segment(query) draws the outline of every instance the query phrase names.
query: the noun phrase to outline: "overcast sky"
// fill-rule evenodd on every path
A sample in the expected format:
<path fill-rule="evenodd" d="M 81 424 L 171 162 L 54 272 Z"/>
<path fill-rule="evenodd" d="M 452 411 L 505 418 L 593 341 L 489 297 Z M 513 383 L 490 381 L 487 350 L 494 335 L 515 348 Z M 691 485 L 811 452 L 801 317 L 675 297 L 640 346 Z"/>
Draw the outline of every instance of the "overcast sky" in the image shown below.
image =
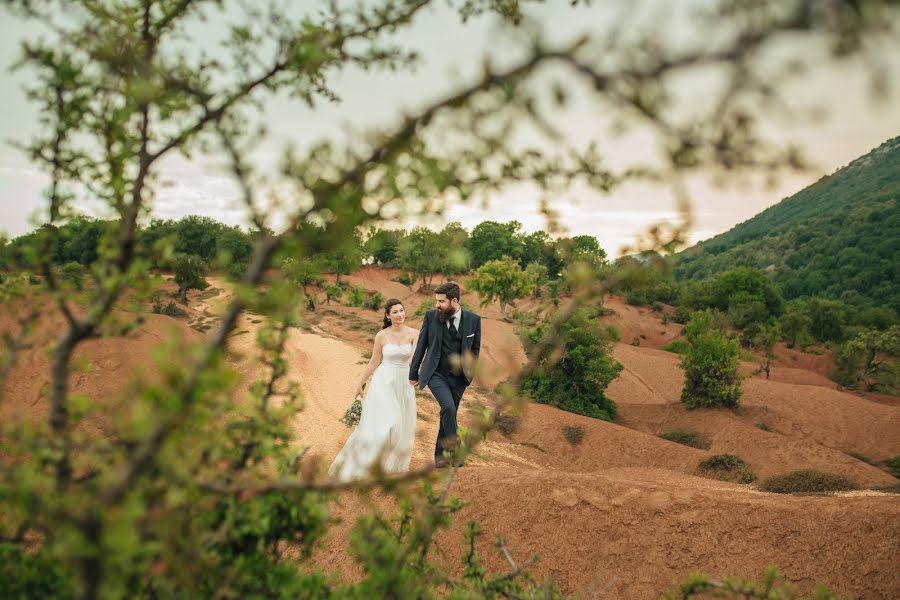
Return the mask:
<path fill-rule="evenodd" d="M 483 55 L 501 47 L 491 18 L 481 18 L 464 26 L 442 7 L 425 12 L 398 40 L 422 53 L 424 62 L 412 73 L 395 74 L 350 72 L 336 76 L 332 83 L 344 100 L 339 105 L 326 105 L 314 111 L 280 97 L 266 105 L 266 119 L 274 135 L 255 155 L 263 168 L 274 168 L 281 148 L 288 142 L 303 148 L 317 140 L 342 134 L 347 124 L 358 130 L 374 124 L 388 123 L 401 112 L 433 100 L 476 73 Z M 810 175 L 784 177 L 775 189 L 747 188 L 716 188 L 699 179 L 690 182 L 695 214 L 692 241 L 698 241 L 727 230 L 900 133 L 900 111 L 869 101 L 867 73 L 857 65 L 847 65 L 805 79 L 796 91 L 799 98 L 825 100 L 833 108 L 828 120 L 816 124 L 772 122 L 771 126 L 785 139 L 801 141 L 819 169 Z M 26 100 L 22 88 L 29 80 L 30 73 L 0 70 L 0 232 L 16 237 L 32 229 L 47 178 L 9 142 L 28 140 L 37 130 L 37 114 Z M 667 191 L 637 184 L 620 187 L 607 197 L 579 188 L 555 202 L 570 235 L 587 234 L 596 236 L 609 254 L 615 255 L 651 223 L 675 218 L 674 202 Z M 163 162 L 162 171 L 173 184 L 159 191 L 153 212 L 158 217 L 175 218 L 188 214 L 205 214 L 231 224 L 245 224 L 244 215 L 236 203 L 237 190 L 218 161 L 188 161 L 176 156 Z M 456 219 L 470 229 L 483 220 L 519 220 L 527 231 L 545 228 L 534 190 L 521 186 L 492 198 L 487 208 L 472 204 L 452 206 L 445 215 L 431 222 L 435 227 Z M 536 13 L 552 39 L 563 42 L 585 31 L 595 33 L 606 26 L 623 2 L 594 2 L 591 7 L 569 8 L 569 2 L 553 2 Z M 614 165 L 620 158 L 623 164 L 654 149 L 642 145 L 640 136 L 618 141 L 609 137 L 603 117 L 596 108 L 582 107 L 566 117 L 577 135 L 596 140 Z M 8 65 L 16 59 L 21 41 L 38 31 L 0 11 L 0 60 Z M 197 29 L 197 44 L 211 40 L 220 32 L 214 25 Z M 890 64 L 889 78 L 900 82 L 900 59 Z M 663 2 L 648 1 L 650 7 Z"/>

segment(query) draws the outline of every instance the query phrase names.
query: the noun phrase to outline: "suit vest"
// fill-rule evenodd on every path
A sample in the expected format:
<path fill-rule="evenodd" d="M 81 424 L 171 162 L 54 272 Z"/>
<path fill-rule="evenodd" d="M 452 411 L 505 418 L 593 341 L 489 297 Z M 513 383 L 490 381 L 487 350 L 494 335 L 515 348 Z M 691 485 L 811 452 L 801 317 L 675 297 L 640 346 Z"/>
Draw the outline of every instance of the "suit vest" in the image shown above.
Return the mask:
<path fill-rule="evenodd" d="M 443 329 L 441 340 L 441 353 L 437 371 L 443 375 L 448 376 L 462 376 L 461 367 L 461 362 L 458 363 L 454 370 L 450 357 L 455 354 L 461 361 L 462 355 L 462 334 L 457 330 L 456 334 L 454 335 L 447 324 L 438 322 Z M 462 323 L 462 319 L 460 317 L 460 327 Z"/>

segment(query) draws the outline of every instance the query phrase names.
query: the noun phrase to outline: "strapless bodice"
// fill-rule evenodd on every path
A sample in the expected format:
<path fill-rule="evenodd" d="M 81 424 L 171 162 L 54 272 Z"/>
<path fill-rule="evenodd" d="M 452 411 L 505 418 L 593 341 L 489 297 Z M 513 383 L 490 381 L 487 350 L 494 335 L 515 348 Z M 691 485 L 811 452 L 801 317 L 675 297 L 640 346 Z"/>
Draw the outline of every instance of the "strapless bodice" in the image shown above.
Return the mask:
<path fill-rule="evenodd" d="M 397 344 L 387 343 L 382 346 L 382 354 L 383 358 L 382 365 L 407 367 L 411 355 L 413 350 L 412 343 Z"/>

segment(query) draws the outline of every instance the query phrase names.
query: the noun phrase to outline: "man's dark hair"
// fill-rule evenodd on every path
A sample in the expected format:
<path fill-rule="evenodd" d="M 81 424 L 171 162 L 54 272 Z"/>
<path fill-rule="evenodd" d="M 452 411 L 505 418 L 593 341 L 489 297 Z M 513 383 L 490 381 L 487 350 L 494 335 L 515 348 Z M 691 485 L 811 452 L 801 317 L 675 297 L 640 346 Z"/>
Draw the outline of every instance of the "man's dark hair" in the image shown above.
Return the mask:
<path fill-rule="evenodd" d="M 459 300 L 461 292 L 459 285 L 452 282 L 444 282 L 435 288 L 434 293 L 437 294 L 445 294 L 449 300 L 455 299 Z"/>

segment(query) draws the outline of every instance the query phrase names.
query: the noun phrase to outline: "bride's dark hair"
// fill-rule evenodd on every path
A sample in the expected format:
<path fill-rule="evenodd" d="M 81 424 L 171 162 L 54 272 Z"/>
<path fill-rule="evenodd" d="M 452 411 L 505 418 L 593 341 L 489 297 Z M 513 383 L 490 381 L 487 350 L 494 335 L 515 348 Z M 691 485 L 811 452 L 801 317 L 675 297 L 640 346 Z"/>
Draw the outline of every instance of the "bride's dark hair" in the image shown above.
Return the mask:
<path fill-rule="evenodd" d="M 394 305 L 401 305 L 402 307 L 402 303 L 399 299 L 393 298 L 389 298 L 386 302 L 384 310 L 384 322 L 383 329 L 391 326 L 391 321 L 388 315 Z"/>

